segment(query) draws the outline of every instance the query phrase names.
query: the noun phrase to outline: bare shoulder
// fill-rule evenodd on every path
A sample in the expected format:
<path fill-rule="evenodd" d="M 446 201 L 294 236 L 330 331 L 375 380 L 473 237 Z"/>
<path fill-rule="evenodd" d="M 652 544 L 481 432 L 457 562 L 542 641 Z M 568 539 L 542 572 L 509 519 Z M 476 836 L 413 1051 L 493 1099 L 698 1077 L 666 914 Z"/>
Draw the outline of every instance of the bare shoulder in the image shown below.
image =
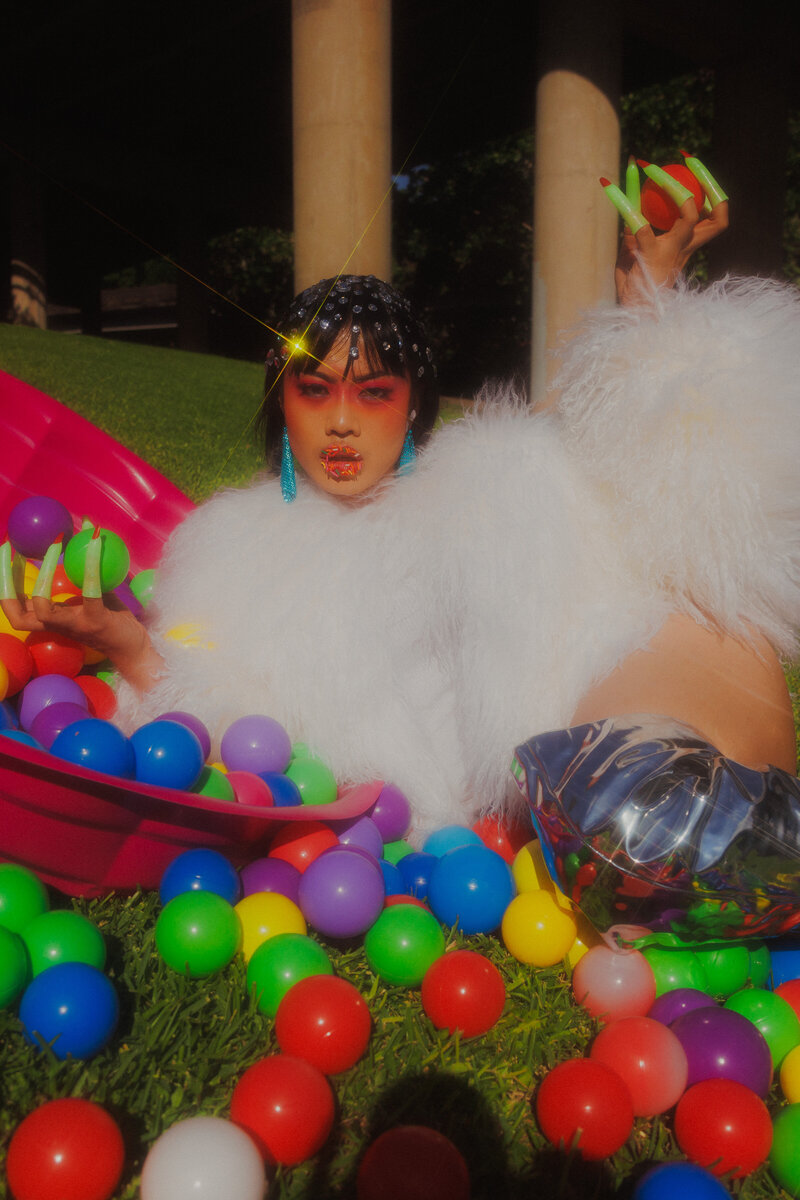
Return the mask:
<path fill-rule="evenodd" d="M 797 768 L 793 715 L 787 685 L 778 657 L 765 639 L 756 634 L 746 643 L 704 627 L 684 615 L 671 615 L 646 648 L 634 653 L 585 695 L 574 714 L 574 723 L 637 712 L 659 713 L 690 723 L 724 754 L 748 766 L 760 768 L 769 763 L 795 773 Z"/>

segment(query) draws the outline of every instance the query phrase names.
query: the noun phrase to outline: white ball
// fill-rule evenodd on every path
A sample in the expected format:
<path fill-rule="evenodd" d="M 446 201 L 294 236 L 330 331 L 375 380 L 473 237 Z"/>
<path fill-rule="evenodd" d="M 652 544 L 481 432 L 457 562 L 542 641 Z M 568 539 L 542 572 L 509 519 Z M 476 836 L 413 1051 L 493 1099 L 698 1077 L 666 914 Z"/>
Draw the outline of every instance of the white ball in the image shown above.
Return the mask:
<path fill-rule="evenodd" d="M 141 1180 L 141 1200 L 263 1200 L 267 1185 L 263 1160 L 252 1139 L 241 1128 L 222 1118 L 210 1117 L 195 1117 L 176 1123 L 162 1134 L 152 1146 L 145 1160 Z"/>

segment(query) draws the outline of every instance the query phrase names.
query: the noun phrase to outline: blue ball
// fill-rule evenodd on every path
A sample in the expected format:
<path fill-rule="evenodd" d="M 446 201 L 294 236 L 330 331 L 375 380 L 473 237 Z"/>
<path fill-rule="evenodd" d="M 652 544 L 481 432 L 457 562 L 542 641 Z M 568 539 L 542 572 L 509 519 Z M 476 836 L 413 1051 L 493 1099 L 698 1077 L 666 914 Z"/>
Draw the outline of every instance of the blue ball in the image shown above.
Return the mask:
<path fill-rule="evenodd" d="M 771 968 L 771 987 L 775 988 L 788 981 L 800 978 L 800 940 L 796 936 L 771 940 L 768 944 Z"/>
<path fill-rule="evenodd" d="M 71 763 L 119 778 L 134 778 L 136 766 L 135 753 L 130 741 L 119 729 L 110 722 L 103 719 L 88 717 L 73 722 L 57 735 L 50 748 L 52 754 Z"/>
<path fill-rule="evenodd" d="M 632 1194 L 632 1200 L 674 1200 L 679 1197 L 683 1200 L 730 1200 L 730 1193 L 711 1173 L 699 1166 L 685 1162 L 668 1162 L 659 1165 L 650 1170 L 639 1180 Z"/>
<path fill-rule="evenodd" d="M 135 778 L 140 782 L 156 786 L 184 790 L 190 790 L 197 780 L 203 768 L 203 752 L 199 739 L 187 726 L 171 720 L 156 720 L 142 726 L 134 732 L 130 739 L 135 755 Z"/>
<path fill-rule="evenodd" d="M 15 711 L 12 705 L 7 701 L 2 701 L 0 704 L 0 731 L 9 730 L 18 730 L 19 726 L 19 722 Z"/>
<path fill-rule="evenodd" d="M 161 902 L 165 905 L 177 895 L 191 891 L 211 891 L 224 899 L 231 905 L 235 905 L 240 897 L 241 887 L 238 874 L 230 862 L 221 854 L 214 850 L 198 848 L 182 853 L 168 866 L 161 879 L 159 891 Z"/>
<path fill-rule="evenodd" d="M 116 1028 L 119 1016 L 119 1001 L 112 983 L 101 971 L 84 963 L 70 962 L 53 965 L 34 978 L 25 991 L 20 1002 L 19 1016 L 27 1042 L 36 1045 L 41 1041 L 52 1044 L 53 1053 L 60 1061 L 67 1058 L 86 1059 L 100 1051 L 110 1040 Z"/>
<path fill-rule="evenodd" d="M 449 825 L 433 831 L 426 839 L 422 848 L 425 853 L 439 857 L 453 849 L 467 845 L 476 845 L 480 846 L 484 844 L 479 835 L 472 829 L 462 825 Z"/>
<path fill-rule="evenodd" d="M 40 750 L 45 749 L 33 736 L 19 729 L 8 728 L 0 730 L 0 736 L 7 738 L 9 740 Z"/>
<path fill-rule="evenodd" d="M 385 892 L 387 896 L 405 894 L 405 887 L 402 876 L 397 866 L 389 862 L 385 859 L 380 859 L 379 862 L 383 875 Z"/>
<path fill-rule="evenodd" d="M 302 804 L 302 797 L 299 789 L 293 780 L 282 774 L 275 772 L 259 772 L 260 776 L 267 784 L 272 794 L 275 807 L 281 807 L 298 806 Z"/>
<path fill-rule="evenodd" d="M 515 894 L 515 884 L 510 868 L 501 856 L 483 845 L 467 845 L 453 849 L 438 859 L 430 877 L 428 892 L 428 903 L 437 918 L 445 925 L 457 925 L 466 934 L 490 932 L 498 927 L 505 911 Z"/>
<path fill-rule="evenodd" d="M 397 868 L 403 881 L 403 891 L 408 894 L 424 901 L 427 898 L 430 878 L 432 871 L 439 860 L 436 856 L 427 853 L 413 852 L 398 860 Z"/>

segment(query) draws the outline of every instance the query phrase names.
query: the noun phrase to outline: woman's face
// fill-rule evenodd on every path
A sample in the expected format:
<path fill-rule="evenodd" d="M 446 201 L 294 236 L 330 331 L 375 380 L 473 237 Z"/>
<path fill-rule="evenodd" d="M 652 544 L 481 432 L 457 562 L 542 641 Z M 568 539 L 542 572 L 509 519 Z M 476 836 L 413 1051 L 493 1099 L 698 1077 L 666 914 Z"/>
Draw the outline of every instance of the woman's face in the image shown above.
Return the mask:
<path fill-rule="evenodd" d="M 335 345 L 322 364 L 310 362 L 307 370 L 299 374 L 285 374 L 283 382 L 284 417 L 293 454 L 309 479 L 324 491 L 342 498 L 362 495 L 393 470 L 400 456 L 409 422 L 411 387 L 409 377 L 373 372 L 355 360 L 347 377 L 343 377 L 348 364 L 349 338 Z"/>

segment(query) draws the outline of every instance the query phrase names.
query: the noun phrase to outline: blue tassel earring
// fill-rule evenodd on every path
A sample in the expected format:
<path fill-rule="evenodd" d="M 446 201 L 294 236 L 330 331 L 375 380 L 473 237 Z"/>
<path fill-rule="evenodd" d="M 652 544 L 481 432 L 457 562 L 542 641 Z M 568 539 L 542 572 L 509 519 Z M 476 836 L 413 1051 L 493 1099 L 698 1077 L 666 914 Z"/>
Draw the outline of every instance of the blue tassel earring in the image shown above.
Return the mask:
<path fill-rule="evenodd" d="M 412 432 L 410 427 L 406 434 L 401 453 L 396 466 L 396 475 L 406 475 L 412 472 L 414 468 L 416 456 L 416 452 Z"/>
<path fill-rule="evenodd" d="M 295 500 L 297 492 L 294 462 L 289 441 L 288 429 L 284 426 L 282 437 L 280 484 L 282 495 L 285 502 L 289 503 Z"/>

